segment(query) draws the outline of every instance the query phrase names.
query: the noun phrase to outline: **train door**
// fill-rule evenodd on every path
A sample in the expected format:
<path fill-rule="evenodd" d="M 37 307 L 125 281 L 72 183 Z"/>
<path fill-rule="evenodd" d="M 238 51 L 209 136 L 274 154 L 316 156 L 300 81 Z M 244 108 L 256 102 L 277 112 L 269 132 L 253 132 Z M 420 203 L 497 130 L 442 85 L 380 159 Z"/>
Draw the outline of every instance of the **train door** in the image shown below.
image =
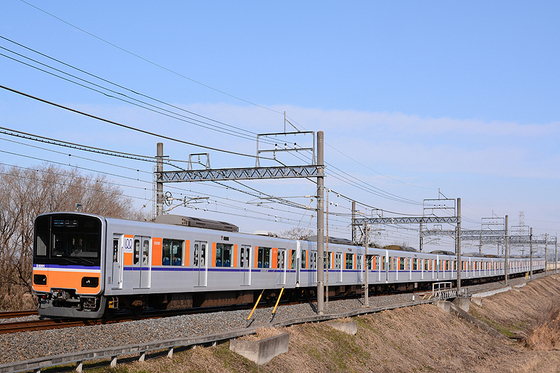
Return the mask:
<path fill-rule="evenodd" d="M 242 285 L 251 285 L 251 265 L 250 267 L 251 259 L 251 245 L 241 245 L 240 254 L 240 266 L 242 269 L 243 276 Z"/>
<path fill-rule="evenodd" d="M 336 253 L 335 254 L 335 271 L 337 271 L 339 275 L 337 277 L 337 282 L 340 283 L 341 283 L 343 278 L 342 263 L 342 253 L 338 252 Z"/>
<path fill-rule="evenodd" d="M 114 235 L 113 240 L 113 246 L 112 267 L 111 280 L 109 281 L 112 285 L 112 289 L 122 289 L 123 279 L 123 253 L 124 239 L 124 235 Z"/>
<path fill-rule="evenodd" d="M 317 271 L 319 270 L 317 267 L 317 253 L 318 252 L 309 250 L 308 252 L 309 254 L 309 270 L 310 268 L 309 274 L 310 274 L 309 278 L 310 284 L 316 284 L 317 282 Z"/>
<path fill-rule="evenodd" d="M 197 286 L 207 286 L 207 275 L 208 267 L 207 263 L 208 253 L 208 245 L 206 241 L 195 241 L 194 248 L 194 260 L 193 264 L 197 273 Z"/>
<path fill-rule="evenodd" d="M 134 241 L 134 246 L 133 277 L 133 284 L 139 288 L 149 288 L 151 284 L 151 241 L 150 237 L 139 236 L 135 236 Z"/>
<path fill-rule="evenodd" d="M 390 265 L 389 260 L 388 251 L 386 251 L 385 256 L 383 259 L 384 265 L 385 263 L 385 281 L 386 283 L 389 282 L 389 269 Z"/>
<path fill-rule="evenodd" d="M 359 283 L 363 283 L 364 281 L 364 272 L 363 259 L 363 255 L 359 254 L 357 254 L 356 260 L 357 260 L 356 264 L 357 268 L 357 282 Z"/>

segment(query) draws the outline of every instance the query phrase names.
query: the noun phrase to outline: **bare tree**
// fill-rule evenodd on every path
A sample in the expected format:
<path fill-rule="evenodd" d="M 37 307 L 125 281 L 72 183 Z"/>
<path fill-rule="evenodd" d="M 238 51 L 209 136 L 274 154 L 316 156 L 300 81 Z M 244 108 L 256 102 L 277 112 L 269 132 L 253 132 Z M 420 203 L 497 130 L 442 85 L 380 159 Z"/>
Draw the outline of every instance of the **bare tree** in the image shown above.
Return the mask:
<path fill-rule="evenodd" d="M 124 196 L 121 189 L 110 184 L 104 176 L 81 175 L 77 169 L 66 170 L 50 165 L 43 165 L 32 169 L 15 167 L 7 169 L 0 164 L 0 309 L 16 309 L 30 306 L 32 285 L 33 222 L 36 216 L 43 213 L 57 211 L 74 211 L 77 203 L 81 204 L 83 212 L 143 221 L 146 216 L 134 209 L 131 199 Z"/>
<path fill-rule="evenodd" d="M 313 235 L 314 233 L 312 230 L 304 228 L 296 227 L 294 228 L 280 232 L 279 235 L 280 237 L 287 238 L 294 240 L 304 240 Z"/>

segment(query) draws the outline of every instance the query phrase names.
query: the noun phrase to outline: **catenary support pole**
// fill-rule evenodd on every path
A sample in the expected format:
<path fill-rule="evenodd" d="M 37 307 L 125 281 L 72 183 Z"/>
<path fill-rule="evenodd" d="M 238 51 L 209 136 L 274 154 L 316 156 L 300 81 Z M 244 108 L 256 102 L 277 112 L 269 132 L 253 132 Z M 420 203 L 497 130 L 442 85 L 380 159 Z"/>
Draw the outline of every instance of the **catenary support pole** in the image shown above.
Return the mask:
<path fill-rule="evenodd" d="M 163 182 L 157 180 L 157 184 L 156 211 L 156 216 L 160 216 L 163 215 Z M 157 157 L 156 155 L 157 163 L 157 179 L 160 180 L 161 178 L 161 174 L 163 171 L 163 143 L 157 143 Z"/>
<path fill-rule="evenodd" d="M 558 273 L 558 236 L 556 236 L 556 240 L 554 242 L 554 273 Z"/>
<path fill-rule="evenodd" d="M 509 265 L 509 232 L 508 219 L 508 215 L 506 215 L 505 218 L 505 240 L 504 244 L 505 248 L 505 261 L 504 265 L 505 275 L 505 283 L 506 287 L 508 285 Z"/>
<path fill-rule="evenodd" d="M 364 307 L 369 307 L 369 273 L 368 252 L 368 248 L 369 244 L 368 239 L 368 226 L 367 222 L 364 222 L 364 229 L 363 227 L 364 235 L 364 261 L 363 259 L 365 273 L 364 284 Z"/>
<path fill-rule="evenodd" d="M 352 201 L 352 242 L 355 246 L 357 238 L 356 232 L 357 228 L 354 224 L 355 224 L 356 214 L 356 202 L 354 201 Z"/>
<path fill-rule="evenodd" d="M 530 228 L 530 232 L 529 236 L 530 244 L 530 277 L 532 280 L 533 276 L 533 238 L 533 231 L 531 226 Z"/>
<path fill-rule="evenodd" d="M 318 168 L 317 187 L 317 311 L 320 316 L 324 313 L 324 230 L 324 131 L 317 131 L 317 164 Z"/>
<path fill-rule="evenodd" d="M 457 296 L 461 296 L 461 271 L 462 267 L 461 256 L 461 198 L 457 198 L 457 216 L 456 239 L 457 267 L 456 269 L 457 281 Z"/>
<path fill-rule="evenodd" d="M 545 233 L 545 274 L 549 273 L 548 272 L 548 233 Z"/>

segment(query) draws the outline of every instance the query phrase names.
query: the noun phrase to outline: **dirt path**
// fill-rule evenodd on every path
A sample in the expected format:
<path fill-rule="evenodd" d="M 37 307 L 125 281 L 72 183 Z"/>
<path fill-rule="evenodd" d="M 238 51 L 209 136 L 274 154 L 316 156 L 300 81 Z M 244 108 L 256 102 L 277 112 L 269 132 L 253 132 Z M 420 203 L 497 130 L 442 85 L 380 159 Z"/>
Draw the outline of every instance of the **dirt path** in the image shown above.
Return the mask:
<path fill-rule="evenodd" d="M 560 337 L 558 315 L 560 308 L 560 277 L 550 276 L 530 283 L 518 290 L 513 290 L 484 299 L 482 308 L 471 303 L 470 313 L 509 337 L 521 338 L 518 342 L 508 338 L 495 338 L 474 325 L 441 310 L 432 304 L 388 311 L 355 318 L 358 323 L 358 332 L 354 337 L 334 330 L 324 323 L 306 324 L 282 329 L 290 333 L 290 351 L 275 358 L 267 364 L 259 366 L 231 352 L 227 343 L 207 348 L 198 348 L 174 354 L 173 360 L 163 358 L 147 360 L 143 363 L 119 364 L 118 372 L 160 371 L 166 372 L 394 372 L 560 372 Z M 96 371 L 111 371 L 102 368 Z"/>

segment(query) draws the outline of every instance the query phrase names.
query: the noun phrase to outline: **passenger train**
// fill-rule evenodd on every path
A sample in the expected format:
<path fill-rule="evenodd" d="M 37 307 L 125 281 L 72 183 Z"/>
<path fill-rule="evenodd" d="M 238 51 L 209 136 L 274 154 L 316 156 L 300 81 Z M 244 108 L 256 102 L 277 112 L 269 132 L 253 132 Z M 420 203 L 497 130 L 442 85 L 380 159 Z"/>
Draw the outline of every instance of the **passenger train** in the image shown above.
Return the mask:
<path fill-rule="evenodd" d="M 34 224 L 33 289 L 39 300 L 38 311 L 42 316 L 69 318 L 100 318 L 125 309 L 139 314 L 144 309 L 177 309 L 209 306 L 251 304 L 264 289 L 266 298 L 277 300 L 280 289 L 284 288 L 288 298 L 315 297 L 317 282 L 317 243 L 312 241 L 283 239 L 262 233 L 248 234 L 239 233 L 237 227 L 227 223 L 169 215 L 158 217 L 155 222 L 141 222 L 111 218 L 82 213 L 59 212 L 39 215 Z M 456 280 L 456 256 L 451 253 L 429 253 L 369 248 L 367 257 L 368 277 L 371 294 L 381 291 L 421 288 L 430 288 L 433 283 Z M 324 268 L 330 296 L 360 292 L 365 279 L 364 262 L 364 247 L 343 243 L 329 243 Z M 504 259 L 496 257 L 463 257 L 462 263 L 461 281 L 475 282 L 490 278 L 497 280 L 504 277 Z M 510 258 L 509 274 L 527 273 L 531 268 L 528 258 Z M 532 270 L 537 271 L 544 269 L 544 259 L 535 258 Z"/>

